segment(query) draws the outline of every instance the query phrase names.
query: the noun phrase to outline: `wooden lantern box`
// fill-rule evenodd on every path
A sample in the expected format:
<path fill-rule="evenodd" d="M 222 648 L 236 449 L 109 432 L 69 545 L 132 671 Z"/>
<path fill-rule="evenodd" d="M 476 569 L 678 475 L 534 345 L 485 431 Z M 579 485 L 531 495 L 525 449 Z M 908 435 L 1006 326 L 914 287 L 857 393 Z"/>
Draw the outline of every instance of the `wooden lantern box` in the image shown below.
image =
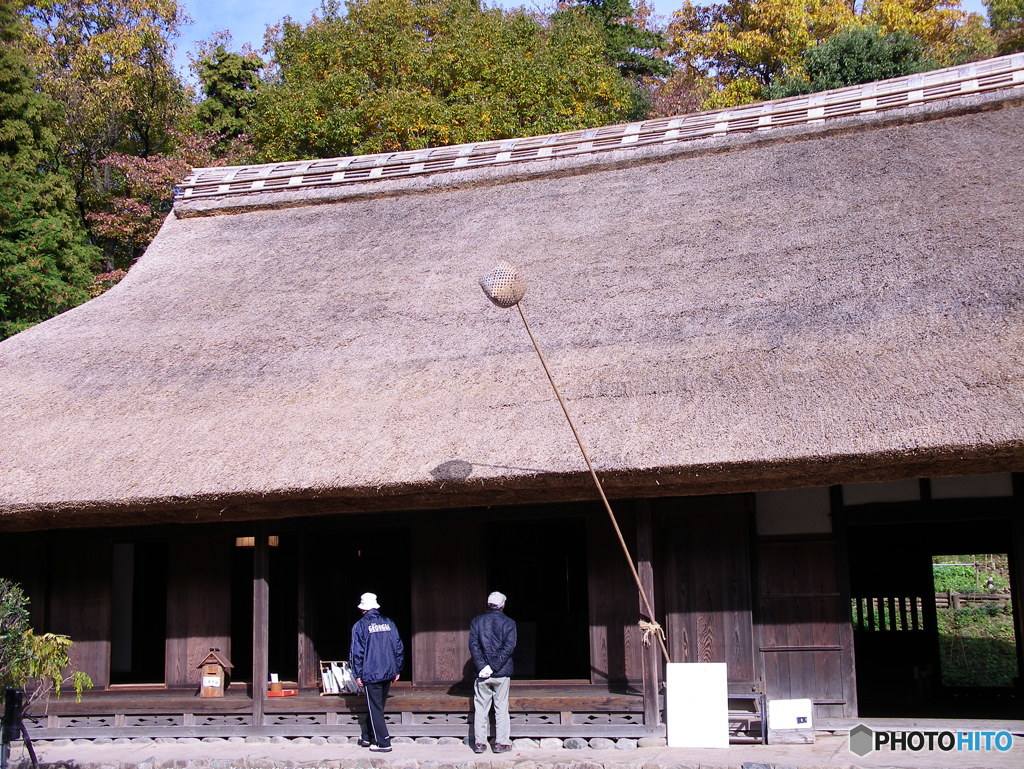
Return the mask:
<path fill-rule="evenodd" d="M 199 696 L 204 698 L 209 697 L 223 697 L 229 678 L 232 665 L 228 659 L 221 654 L 219 649 L 210 648 L 210 652 L 198 666 L 201 670 L 201 684 Z"/>

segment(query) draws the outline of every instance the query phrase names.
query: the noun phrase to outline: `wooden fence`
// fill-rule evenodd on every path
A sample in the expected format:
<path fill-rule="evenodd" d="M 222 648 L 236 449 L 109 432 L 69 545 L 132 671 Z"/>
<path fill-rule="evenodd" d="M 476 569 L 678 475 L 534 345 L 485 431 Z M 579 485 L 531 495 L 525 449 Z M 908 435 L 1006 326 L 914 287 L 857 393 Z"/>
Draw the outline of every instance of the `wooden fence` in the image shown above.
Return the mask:
<path fill-rule="evenodd" d="M 952 592 L 935 593 L 936 608 L 941 609 L 947 609 L 951 607 L 955 610 L 969 606 L 989 606 L 998 605 L 1001 609 L 1006 607 L 1012 598 L 1005 594 L 963 594 Z"/>

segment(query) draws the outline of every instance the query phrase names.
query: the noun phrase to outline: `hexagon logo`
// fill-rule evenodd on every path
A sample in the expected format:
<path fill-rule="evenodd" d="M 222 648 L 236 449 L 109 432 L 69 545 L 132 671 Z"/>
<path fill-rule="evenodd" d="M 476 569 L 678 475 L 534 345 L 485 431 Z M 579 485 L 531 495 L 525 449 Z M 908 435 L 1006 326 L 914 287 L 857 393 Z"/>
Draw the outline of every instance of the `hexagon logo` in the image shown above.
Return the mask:
<path fill-rule="evenodd" d="M 850 744 L 849 747 L 850 751 L 862 757 L 873 751 L 873 732 L 870 728 L 863 724 L 859 724 L 850 730 L 849 737 Z"/>

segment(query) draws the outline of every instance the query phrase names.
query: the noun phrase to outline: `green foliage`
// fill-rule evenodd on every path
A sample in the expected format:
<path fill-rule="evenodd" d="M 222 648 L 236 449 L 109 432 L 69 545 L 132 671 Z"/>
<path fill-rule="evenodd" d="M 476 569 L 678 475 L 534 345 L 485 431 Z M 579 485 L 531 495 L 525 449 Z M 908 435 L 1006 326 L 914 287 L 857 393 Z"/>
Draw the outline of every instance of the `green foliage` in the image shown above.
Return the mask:
<path fill-rule="evenodd" d="M 19 585 L 0 577 L 0 687 L 17 686 L 16 671 L 23 669 L 27 663 L 28 651 L 23 641 L 25 633 L 30 629 L 28 606 L 28 600 Z"/>
<path fill-rule="evenodd" d="M 1017 672 L 1017 663 L 1014 628 L 1011 603 L 1007 602 L 1005 606 L 994 605 L 942 610 L 937 612 L 942 683 L 947 686 L 1013 687 Z"/>
<path fill-rule="evenodd" d="M 973 566 L 967 565 L 949 565 L 941 566 L 935 565 L 933 569 L 933 577 L 935 592 L 976 593 L 976 578 Z"/>
<path fill-rule="evenodd" d="M 698 5 L 686 0 L 669 26 L 670 51 L 674 55 L 681 77 L 692 71 L 700 75 L 707 87 L 702 106 L 708 108 L 741 104 L 761 98 L 762 89 L 784 76 L 802 74 L 802 54 L 808 48 L 827 39 L 854 22 L 855 14 L 847 0 L 732 0 L 720 4 Z"/>
<path fill-rule="evenodd" d="M 950 66 L 980 59 L 994 54 L 995 48 L 990 32 L 984 25 L 984 20 L 979 14 L 969 14 L 962 9 L 960 0 L 865 0 L 860 19 L 861 24 L 878 27 L 884 35 L 901 30 L 922 43 L 925 58 L 935 67 Z"/>
<path fill-rule="evenodd" d="M 624 119 L 631 121 L 647 118 L 652 108 L 652 95 L 646 83 L 655 78 L 663 78 L 672 72 L 673 68 L 667 57 L 667 43 L 662 32 L 648 28 L 646 19 L 650 12 L 649 8 L 639 2 L 640 13 L 630 0 L 564 0 L 552 18 L 555 23 L 567 14 L 581 14 L 599 28 L 604 36 L 606 61 L 617 68 L 630 84 L 631 106 Z"/>
<path fill-rule="evenodd" d="M 176 0 L 36 0 L 28 7 L 38 41 L 36 54 L 44 89 L 65 109 L 66 123 L 62 139 L 65 153 L 78 163 L 77 169 L 91 168 L 104 157 L 114 151 L 144 156 L 170 149 L 170 129 L 181 116 L 186 105 L 185 92 L 171 65 L 171 42 L 184 18 Z"/>
<path fill-rule="evenodd" d="M 176 0 L 34 0 L 25 11 L 33 24 L 35 41 L 33 55 L 40 73 L 39 86 L 61 107 L 63 114 L 58 134 L 62 162 L 70 171 L 80 216 L 89 227 L 94 241 L 109 246 L 109 240 L 93 232 L 89 213 L 108 212 L 118 191 L 110 187 L 111 177 L 103 163 L 110 155 L 127 155 L 145 158 L 174 151 L 178 127 L 188 112 L 188 96 L 171 63 L 172 42 L 185 18 Z M 119 264 L 124 248 L 106 251 L 104 267 L 109 270 Z"/>
<path fill-rule="evenodd" d="M 817 91 L 807 67 L 807 51 L 821 49 L 826 41 L 837 39 L 843 30 L 874 27 L 885 44 L 868 48 L 869 37 L 843 39 L 842 44 L 862 62 L 851 71 L 833 73 L 836 77 L 859 78 L 884 61 L 912 61 L 914 56 L 906 47 L 906 35 L 922 48 L 921 59 L 934 68 L 976 60 L 991 55 L 995 49 L 992 37 L 980 16 L 963 12 L 958 0 L 867 0 L 861 5 L 842 0 L 732 0 L 700 7 L 686 0 L 669 25 L 669 49 L 678 68 L 665 87 L 675 87 L 674 80 L 689 78 L 703 108 L 731 106 L 763 98 L 767 88 L 775 94 Z M 836 62 L 842 52 L 835 42 L 818 54 Z"/>
<path fill-rule="evenodd" d="M 629 85 L 604 58 L 605 39 L 595 24 L 577 13 L 544 23 L 523 12 L 481 8 L 475 0 L 349 0 L 344 18 L 335 6 L 325 6 L 324 15 L 303 26 L 286 20 L 272 41 L 275 81 L 261 89 L 253 119 L 253 142 L 265 161 L 391 151 L 557 132 L 622 121 L 633 105 Z"/>
<path fill-rule="evenodd" d="M 64 685 L 71 684 L 78 702 L 85 689 L 91 688 L 93 684 L 89 676 L 79 671 L 66 672 L 70 662 L 69 651 L 73 643 L 67 636 L 46 633 L 38 636 L 29 626 L 28 599 L 19 585 L 0 577 L 0 685 L 27 691 L 26 709 L 31 708 L 32 704 L 53 694 L 60 697 Z"/>
<path fill-rule="evenodd" d="M 252 52 L 242 53 L 228 51 L 224 41 L 216 41 L 194 61 L 193 67 L 199 79 L 205 99 L 197 106 L 196 117 L 200 124 L 217 136 L 216 155 L 225 154 L 233 141 L 244 134 L 248 134 L 250 114 L 255 104 L 257 92 L 262 83 L 259 74 L 264 66 L 262 59 Z"/>
<path fill-rule="evenodd" d="M 906 32 L 898 31 L 883 35 L 879 29 L 872 27 L 853 27 L 842 31 L 822 43 L 807 49 L 802 55 L 805 77 L 789 77 L 773 81 L 764 94 L 765 98 L 773 99 L 860 84 L 916 73 L 928 68 L 923 59 L 923 46 Z"/>
<path fill-rule="evenodd" d="M 988 20 L 996 41 L 998 53 L 1004 55 L 1024 50 L 1024 0 L 984 0 L 988 10 Z"/>
<path fill-rule="evenodd" d="M 622 74 L 633 79 L 651 76 L 665 76 L 671 73 L 672 67 L 669 61 L 658 55 L 667 47 L 664 35 L 660 32 L 648 29 L 637 22 L 635 8 L 630 0 L 577 0 L 565 4 L 569 11 L 560 11 L 554 15 L 578 10 L 595 21 L 603 31 L 605 39 L 605 52 L 608 60 L 616 66 Z"/>
<path fill-rule="evenodd" d="M 942 555 L 934 557 L 933 574 L 934 588 L 936 592 L 951 592 L 965 594 L 996 592 L 1003 592 L 1009 588 L 1009 570 L 1007 554 L 962 554 L 960 555 Z M 992 589 L 986 588 L 986 584 L 991 579 Z"/>
<path fill-rule="evenodd" d="M 26 27 L 13 6 L 0 3 L 0 340 L 88 299 L 88 287 L 91 281 L 90 267 L 98 258 L 98 252 L 87 244 L 74 205 L 71 187 L 59 167 L 54 126 L 57 112 L 52 101 L 38 91 L 24 51 Z"/>

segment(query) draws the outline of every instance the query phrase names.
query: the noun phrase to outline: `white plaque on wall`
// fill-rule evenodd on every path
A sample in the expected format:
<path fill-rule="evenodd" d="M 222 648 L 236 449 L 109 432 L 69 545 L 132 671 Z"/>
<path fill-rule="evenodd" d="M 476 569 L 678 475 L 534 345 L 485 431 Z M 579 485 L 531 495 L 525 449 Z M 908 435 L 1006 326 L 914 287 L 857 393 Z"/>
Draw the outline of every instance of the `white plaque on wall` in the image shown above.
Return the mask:
<path fill-rule="evenodd" d="M 727 748 L 729 744 L 727 663 L 669 663 L 666 667 L 666 705 L 667 743 L 669 747 L 684 747 Z"/>

